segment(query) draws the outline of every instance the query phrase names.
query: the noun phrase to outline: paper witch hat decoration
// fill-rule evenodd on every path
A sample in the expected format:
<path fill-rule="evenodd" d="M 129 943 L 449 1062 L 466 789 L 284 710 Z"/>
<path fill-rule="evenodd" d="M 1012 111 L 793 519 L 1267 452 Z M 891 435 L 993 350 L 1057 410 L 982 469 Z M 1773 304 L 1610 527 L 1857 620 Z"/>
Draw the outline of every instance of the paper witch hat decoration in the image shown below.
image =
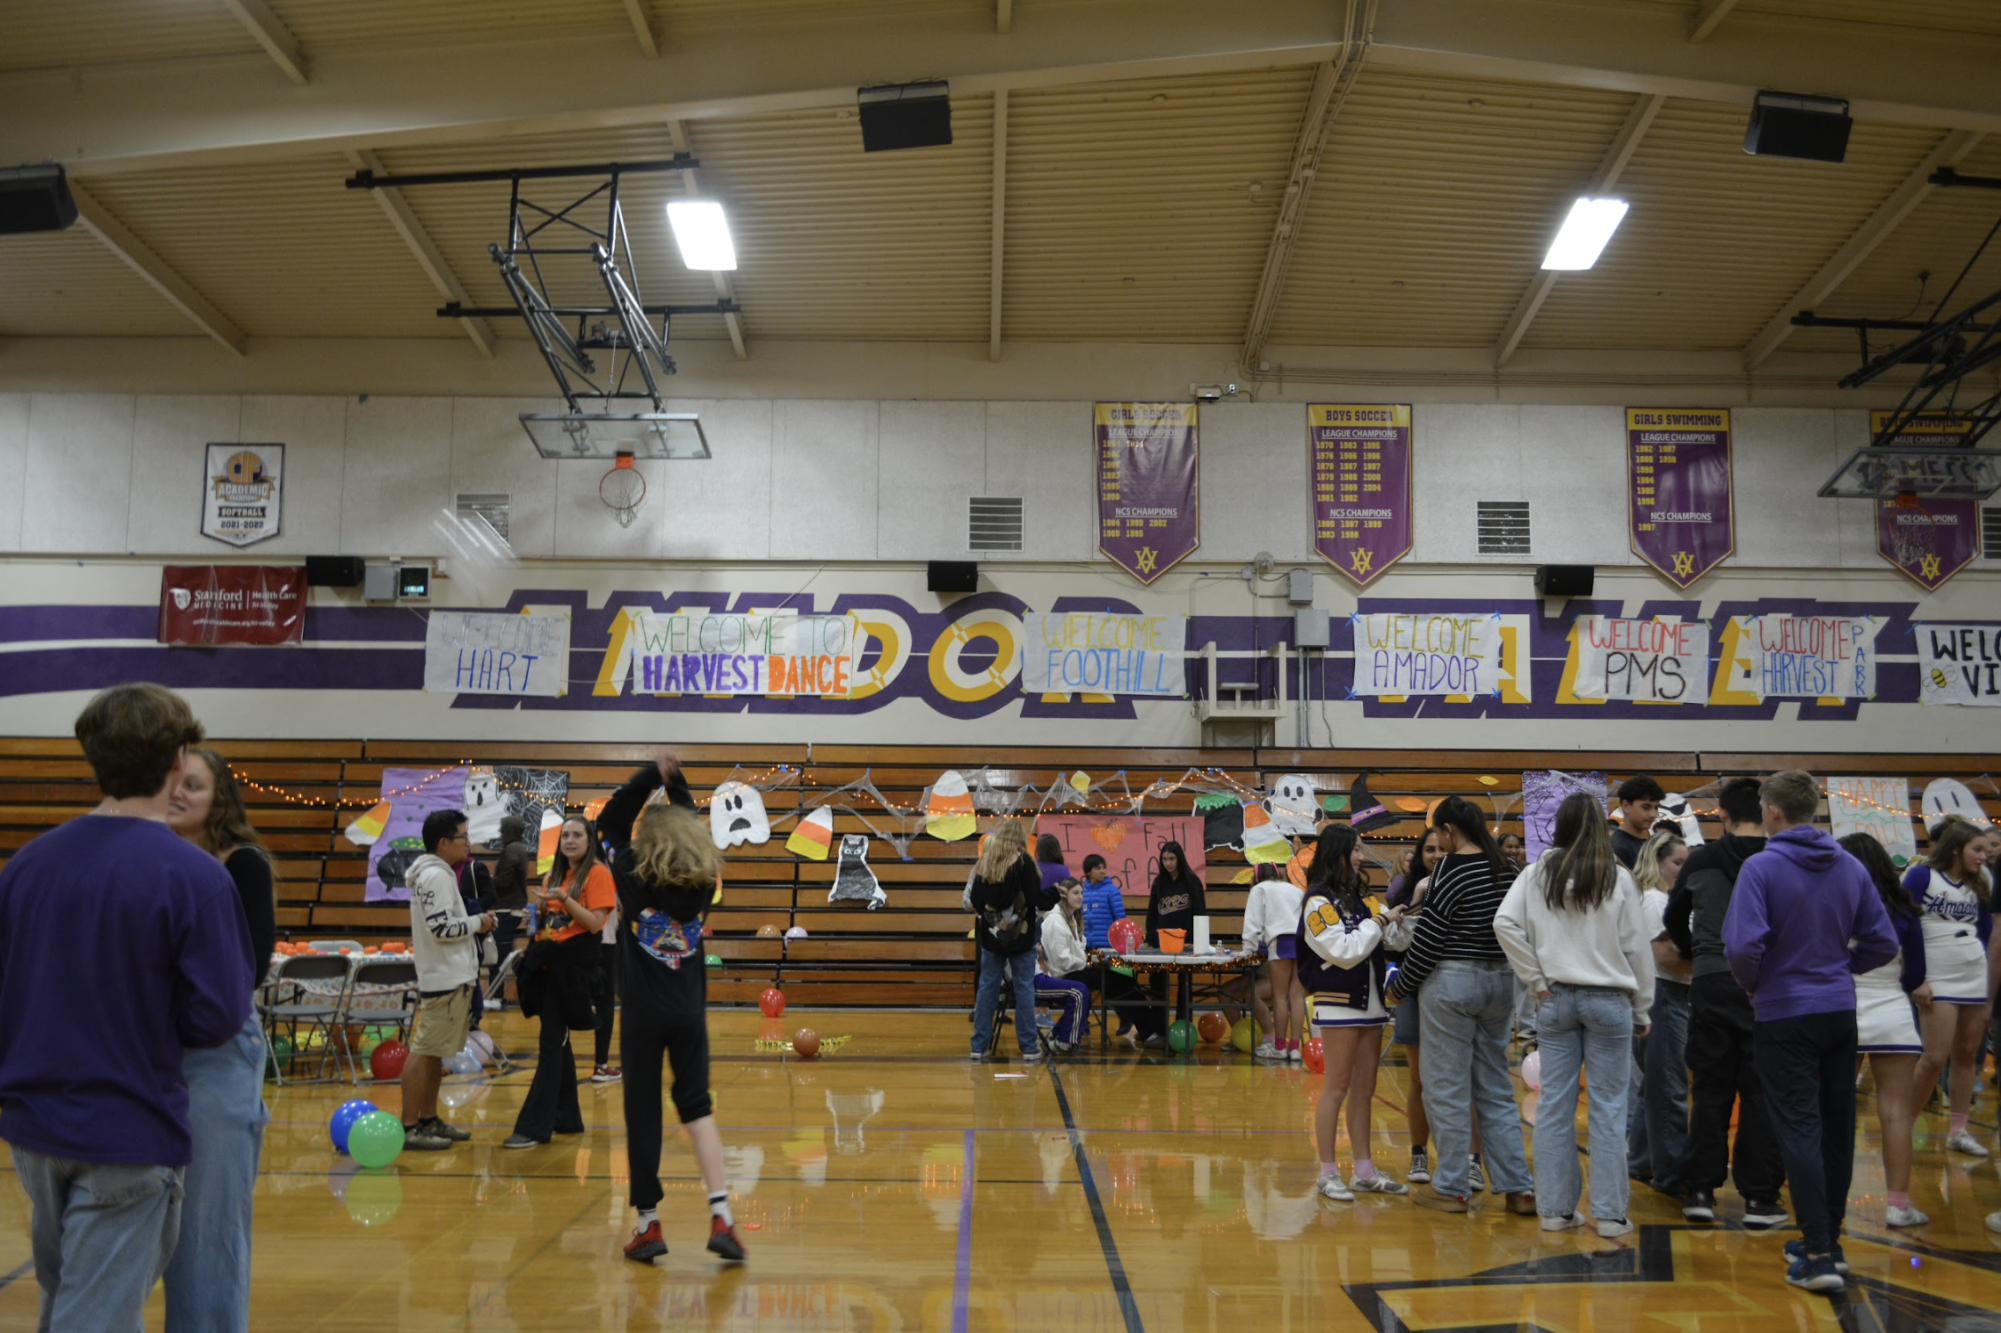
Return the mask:
<path fill-rule="evenodd" d="M 812 811 L 800 821 L 786 843 L 787 850 L 797 856 L 816 861 L 825 861 L 829 858 L 833 837 L 833 813 L 831 807 L 823 806 Z"/>
<path fill-rule="evenodd" d="M 1366 832 L 1397 821 L 1397 817 L 1369 792 L 1365 774 L 1359 774 L 1349 790 L 1350 804 L 1350 825 L 1356 832 Z"/>
<path fill-rule="evenodd" d="M 390 803 L 384 799 L 350 824 L 343 834 L 351 844 L 360 847 L 369 847 L 379 839 L 390 815 Z"/>
<path fill-rule="evenodd" d="M 1292 847 L 1260 803 L 1245 803 L 1243 807 L 1244 851 L 1246 859 L 1254 864 L 1268 862 L 1284 862 L 1292 856 Z"/>
<path fill-rule="evenodd" d="M 939 840 L 948 842 L 960 840 L 975 832 L 976 824 L 972 794 L 962 774 L 954 769 L 943 772 L 932 788 L 925 806 L 926 831 Z"/>

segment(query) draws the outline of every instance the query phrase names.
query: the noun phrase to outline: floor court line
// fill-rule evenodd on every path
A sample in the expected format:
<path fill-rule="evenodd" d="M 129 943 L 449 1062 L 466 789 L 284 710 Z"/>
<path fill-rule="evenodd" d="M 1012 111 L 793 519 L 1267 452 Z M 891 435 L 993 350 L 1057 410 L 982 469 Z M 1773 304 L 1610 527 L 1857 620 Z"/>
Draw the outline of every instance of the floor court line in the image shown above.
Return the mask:
<path fill-rule="evenodd" d="M 1083 1146 L 1081 1132 L 1077 1129 L 1059 1073 L 1051 1069 L 1051 1085 L 1064 1121 L 1075 1161 L 1126 1328 L 1129 1333 L 1144 1333 L 1144 1329 L 1124 1266 L 1111 1233 L 1108 1218 Z"/>
<path fill-rule="evenodd" d="M 24 1262 L 12 1271 L 0 1276 L 0 1290 L 3 1290 L 22 1277 L 32 1271 L 34 1261 L 30 1260 Z"/>
<path fill-rule="evenodd" d="M 972 1225 L 976 1166 L 975 1133 L 971 1128 L 964 1130 L 962 1181 L 957 1243 L 952 1318 L 954 1333 L 966 1333 L 968 1323 Z"/>

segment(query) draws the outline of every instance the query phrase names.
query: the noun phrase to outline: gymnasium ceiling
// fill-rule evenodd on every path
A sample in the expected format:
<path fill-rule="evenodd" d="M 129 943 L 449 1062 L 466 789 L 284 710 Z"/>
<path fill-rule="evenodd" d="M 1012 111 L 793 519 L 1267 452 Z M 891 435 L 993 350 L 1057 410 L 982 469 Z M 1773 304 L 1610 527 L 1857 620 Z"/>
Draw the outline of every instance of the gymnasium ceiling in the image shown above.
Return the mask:
<path fill-rule="evenodd" d="M 403 235 L 380 198 L 341 184 L 364 161 L 394 172 L 698 156 L 701 190 L 729 207 L 741 265 L 731 278 L 748 355 L 764 340 L 1084 342 L 1473 349 L 1739 353 L 1754 368 L 1774 352 L 1850 352 L 1853 334 L 1788 329 L 1792 310 L 1894 316 L 1928 312 L 2001 212 L 2001 194 L 1924 185 L 1934 165 L 2001 177 L 2001 4 L 1977 0 L 1381 0 L 1365 56 L 1333 113 L 1287 259 L 1273 272 L 1274 235 L 1316 79 L 1336 85 L 1346 0 L 485 0 L 16 0 L 0 8 L 0 162 L 64 161 L 98 225 L 0 241 L 0 337 L 204 337 L 253 353 L 259 339 L 338 338 L 521 339 L 505 320 L 470 330 L 433 313 L 454 282 L 477 304 L 507 304 L 485 247 L 505 236 L 505 185 L 409 190 L 415 236 Z M 1740 147 L 1751 94 L 1762 87 L 1849 97 L 1857 124 L 1843 165 L 1749 157 Z M 952 80 L 953 145 L 864 156 L 853 108 L 857 85 L 929 77 Z M 1633 209 L 1597 269 L 1538 288 L 1538 262 L 1563 210 L 1628 145 L 1615 187 Z M 627 216 L 648 301 L 714 301 L 712 278 L 681 269 L 659 205 L 690 185 L 664 174 L 627 179 Z M 1962 285 L 1959 300 L 2001 287 L 2001 246 Z M 726 339 L 721 317 L 678 320 L 675 338 Z"/>

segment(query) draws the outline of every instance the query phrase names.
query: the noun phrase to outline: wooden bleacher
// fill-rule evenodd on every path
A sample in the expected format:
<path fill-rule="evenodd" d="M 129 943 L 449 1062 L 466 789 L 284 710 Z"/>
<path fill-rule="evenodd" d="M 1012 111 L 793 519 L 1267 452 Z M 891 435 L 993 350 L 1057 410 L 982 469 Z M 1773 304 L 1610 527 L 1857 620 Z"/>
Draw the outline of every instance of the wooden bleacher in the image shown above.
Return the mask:
<path fill-rule="evenodd" d="M 1286 772 L 1332 777 L 1344 787 L 1365 771 L 1372 794 L 1403 817 L 1368 837 L 1374 846 L 1407 844 L 1421 832 L 1423 815 L 1398 806 L 1454 793 L 1506 808 L 1500 826 L 1520 832 L 1519 790 L 1524 769 L 1602 770 L 1615 778 L 1651 772 L 1670 790 L 1689 790 L 1716 779 L 1800 766 L 1819 776 L 1896 776 L 1920 786 L 1938 776 L 1959 776 L 1981 796 L 1990 816 L 2001 819 L 2001 802 L 1978 781 L 2001 762 L 1990 756 L 1640 752 L 1489 752 L 807 745 L 701 746 L 677 746 L 699 799 L 739 765 L 750 774 L 784 763 L 802 769 L 800 782 L 763 793 L 774 822 L 826 791 L 868 775 L 887 801 L 911 809 L 943 769 L 1001 769 L 1006 785 L 1045 787 L 1079 769 L 1102 781 L 1121 771 L 1134 795 L 1156 780 L 1213 767 L 1250 786 L 1266 787 Z M 752 1004 L 763 987 L 779 983 L 795 1005 L 962 1006 L 971 1002 L 975 950 L 959 899 L 978 842 L 943 843 L 919 834 L 901 861 L 888 843 L 872 839 L 869 860 L 889 899 L 880 910 L 827 902 L 835 862 L 806 862 L 784 850 L 789 822 L 766 845 L 735 848 L 728 855 L 724 904 L 711 916 L 712 1003 Z M 364 903 L 366 852 L 347 843 L 341 830 L 377 801 L 383 768 L 505 763 L 568 769 L 573 808 L 609 793 L 654 752 L 648 745 L 224 739 L 212 742 L 256 786 L 245 788 L 255 820 L 277 859 L 278 926 L 284 939 L 351 938 L 370 944 L 409 937 L 407 907 Z M 0 738 L 0 857 L 97 802 L 96 789 L 74 742 L 66 738 Z M 1239 852 L 1209 851 L 1208 896 L 1217 936 L 1237 935 L 1248 888 L 1233 882 L 1246 867 Z M 1148 814 L 1188 814 L 1195 795 L 1185 792 L 1145 805 Z M 804 941 L 758 937 L 764 925 L 806 928 Z M 840 814 L 835 835 L 869 832 L 856 816 Z M 1127 885 L 1128 910 L 1143 913 L 1146 886 Z"/>

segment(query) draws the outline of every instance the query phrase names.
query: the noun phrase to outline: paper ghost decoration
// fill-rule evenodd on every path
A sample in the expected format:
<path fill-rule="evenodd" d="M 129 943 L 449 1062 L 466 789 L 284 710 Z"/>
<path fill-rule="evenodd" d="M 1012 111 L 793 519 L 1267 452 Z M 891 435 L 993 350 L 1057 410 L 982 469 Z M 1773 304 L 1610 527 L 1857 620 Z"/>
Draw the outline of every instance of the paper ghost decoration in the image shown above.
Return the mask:
<path fill-rule="evenodd" d="M 1924 821 L 1928 834 L 1934 834 L 1948 818 L 1956 816 L 1982 827 L 1988 827 L 1990 822 L 1978 800 L 1962 782 L 1952 778 L 1940 778 L 1929 784 L 1924 790 L 1921 806 Z"/>
<path fill-rule="evenodd" d="M 473 768 L 468 773 L 462 807 L 468 818 L 468 836 L 476 848 L 498 840 L 500 819 L 509 812 L 495 774 L 491 769 Z"/>
<path fill-rule="evenodd" d="M 815 861 L 825 861 L 830 854 L 833 837 L 833 812 L 831 807 L 823 806 L 812 811 L 801 819 L 786 844 L 787 850 L 798 856 Z"/>
<path fill-rule="evenodd" d="M 851 834 L 842 836 L 834 882 L 827 901 L 865 901 L 872 911 L 886 902 L 886 895 L 866 859 L 868 840 L 865 835 Z"/>
<path fill-rule="evenodd" d="M 1684 841 L 1690 848 L 1704 844 L 1704 840 L 1699 821 L 1687 797 L 1680 793 L 1668 793 L 1659 806 L 1659 818 L 1673 821 L 1679 828 Z"/>
<path fill-rule="evenodd" d="M 973 796 L 963 775 L 954 769 L 942 773 L 930 791 L 925 807 L 926 831 L 939 840 L 948 842 L 960 840 L 971 835 L 976 829 Z"/>
<path fill-rule="evenodd" d="M 1205 818 L 1203 840 L 1206 850 L 1220 847 L 1241 848 L 1244 830 L 1242 802 L 1228 793 L 1215 792 L 1198 795 L 1193 808 Z"/>
<path fill-rule="evenodd" d="M 1318 798 L 1311 779 L 1299 774 L 1289 774 L 1278 778 L 1268 803 L 1271 819 L 1281 834 L 1291 836 L 1312 834 L 1317 826 Z"/>
<path fill-rule="evenodd" d="M 759 792 L 746 784 L 732 781 L 721 784 L 714 791 L 710 805 L 712 841 L 719 850 L 748 843 L 760 845 L 769 841 L 771 832 L 767 813 Z"/>
<path fill-rule="evenodd" d="M 1283 863 L 1293 855 L 1292 847 L 1261 804 L 1247 803 L 1242 806 L 1243 816 L 1243 848 L 1246 859 L 1254 864 L 1273 862 Z"/>

